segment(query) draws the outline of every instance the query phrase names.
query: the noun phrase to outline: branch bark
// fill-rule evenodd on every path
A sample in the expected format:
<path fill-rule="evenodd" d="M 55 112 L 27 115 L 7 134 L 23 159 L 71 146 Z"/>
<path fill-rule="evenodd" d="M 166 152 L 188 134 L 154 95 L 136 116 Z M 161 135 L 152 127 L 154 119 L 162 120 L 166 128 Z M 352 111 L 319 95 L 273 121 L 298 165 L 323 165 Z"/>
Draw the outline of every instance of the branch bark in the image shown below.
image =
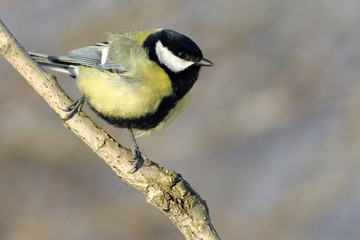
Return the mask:
<path fill-rule="evenodd" d="M 186 239 L 203 239 L 220 240 L 211 222 L 208 209 L 206 203 L 190 186 L 179 174 L 150 161 L 143 167 L 133 174 L 127 174 L 132 166 L 131 161 L 133 157 L 131 151 L 122 146 L 106 132 L 97 125 L 85 114 L 82 111 L 81 114 L 77 114 L 69 121 L 63 122 L 65 126 L 83 140 L 92 150 L 104 160 L 123 181 L 145 195 L 147 201 L 166 214 L 181 232 L 182 232 Z M 72 101 L 59 85 L 54 77 L 46 72 L 35 62 L 31 58 L 23 48 L 12 35 L 0 19 L 0 53 L 28 82 L 45 100 L 55 111 L 62 119 L 66 114 L 62 109 L 69 105 Z"/>

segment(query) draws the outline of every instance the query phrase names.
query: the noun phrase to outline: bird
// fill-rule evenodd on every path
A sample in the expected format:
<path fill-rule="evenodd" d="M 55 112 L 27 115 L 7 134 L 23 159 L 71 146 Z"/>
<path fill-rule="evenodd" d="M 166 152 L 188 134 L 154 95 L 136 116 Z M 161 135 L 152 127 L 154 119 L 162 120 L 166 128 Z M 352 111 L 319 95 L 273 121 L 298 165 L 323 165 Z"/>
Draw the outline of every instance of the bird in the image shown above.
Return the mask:
<path fill-rule="evenodd" d="M 39 64 L 54 71 L 65 73 L 73 77 L 80 92 L 81 96 L 64 109 L 68 114 L 62 119 L 68 122 L 75 114 L 80 112 L 85 102 L 103 119 L 114 126 L 128 129 L 133 143 L 131 148 L 134 163 L 129 173 L 134 173 L 142 167 L 147 158 L 140 151 L 136 138 L 162 129 L 176 119 L 186 106 L 191 96 L 194 84 L 198 79 L 200 68 L 215 65 L 211 61 L 203 57 L 202 52 L 196 43 L 188 37 L 171 29 L 156 28 L 139 31 L 129 31 L 117 34 L 108 33 L 107 41 L 70 51 L 62 56 L 52 56 L 44 54 L 29 52 L 30 56 Z"/>

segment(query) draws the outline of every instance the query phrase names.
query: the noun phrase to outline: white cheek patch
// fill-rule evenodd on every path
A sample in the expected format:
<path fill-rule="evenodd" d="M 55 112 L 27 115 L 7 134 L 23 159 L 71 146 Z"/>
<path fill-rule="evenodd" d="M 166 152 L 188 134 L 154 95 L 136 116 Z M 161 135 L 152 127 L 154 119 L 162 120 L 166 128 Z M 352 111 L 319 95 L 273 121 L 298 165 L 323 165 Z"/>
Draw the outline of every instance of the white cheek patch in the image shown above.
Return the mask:
<path fill-rule="evenodd" d="M 160 63 L 164 64 L 167 67 L 172 71 L 176 73 L 184 70 L 193 64 L 194 64 L 194 62 L 188 61 L 180 58 L 173 54 L 168 48 L 164 47 L 162 43 L 159 40 L 156 44 L 156 53 Z"/>

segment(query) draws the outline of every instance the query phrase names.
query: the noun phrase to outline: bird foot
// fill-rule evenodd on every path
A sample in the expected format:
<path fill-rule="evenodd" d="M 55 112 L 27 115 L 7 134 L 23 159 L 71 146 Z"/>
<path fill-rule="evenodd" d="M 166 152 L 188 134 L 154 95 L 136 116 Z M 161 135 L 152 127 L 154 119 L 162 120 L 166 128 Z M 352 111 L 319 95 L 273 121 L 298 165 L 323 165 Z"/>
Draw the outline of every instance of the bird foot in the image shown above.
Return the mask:
<path fill-rule="evenodd" d="M 62 111 L 70 112 L 62 119 L 65 121 L 66 121 L 72 118 L 76 113 L 80 113 L 81 110 L 84 104 L 85 100 L 85 96 L 83 94 L 81 97 L 74 101 L 68 106 Z"/>
<path fill-rule="evenodd" d="M 131 150 L 133 155 L 133 159 L 134 163 L 133 163 L 132 167 L 128 173 L 131 174 L 132 174 L 138 171 L 144 164 L 147 160 L 147 157 L 143 154 L 142 154 L 137 146 L 135 146 L 131 148 Z"/>

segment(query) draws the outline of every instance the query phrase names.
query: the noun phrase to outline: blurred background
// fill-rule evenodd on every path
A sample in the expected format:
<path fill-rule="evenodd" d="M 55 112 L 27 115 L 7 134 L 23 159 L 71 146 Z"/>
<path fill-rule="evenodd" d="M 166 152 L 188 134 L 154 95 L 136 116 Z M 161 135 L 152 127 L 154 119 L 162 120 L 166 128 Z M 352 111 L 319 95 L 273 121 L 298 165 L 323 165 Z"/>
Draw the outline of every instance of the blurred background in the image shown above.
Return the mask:
<path fill-rule="evenodd" d="M 103 41 L 106 37 L 105 33 L 157 27 L 174 29 L 189 36 L 200 45 L 205 57 L 214 62 L 215 67 L 203 69 L 188 107 L 174 123 L 161 132 L 138 139 L 141 150 L 154 161 L 181 174 L 208 203 L 213 224 L 223 239 L 279 240 L 310 240 L 358 240 L 360 236 L 360 48 L 360 2 L 356 0 L 310 0 L 298 1 L 276 0 L 209 0 L 187 1 L 181 0 L 127 1 L 108 0 L 50 1 L 0 0 L 0 17 L 27 51 L 61 55 L 70 50 Z M 142 195 L 122 182 L 111 169 L 78 138 L 64 127 L 58 116 L 4 59 L 0 56 L 0 240 L 55 239 L 160 239 L 183 239 L 182 235 L 162 213 L 147 203 Z M 127 131 L 111 127 L 85 108 L 87 113 L 122 144 L 131 146 Z M 73 79 L 56 73 L 60 85 L 75 99 L 79 96 Z"/>

